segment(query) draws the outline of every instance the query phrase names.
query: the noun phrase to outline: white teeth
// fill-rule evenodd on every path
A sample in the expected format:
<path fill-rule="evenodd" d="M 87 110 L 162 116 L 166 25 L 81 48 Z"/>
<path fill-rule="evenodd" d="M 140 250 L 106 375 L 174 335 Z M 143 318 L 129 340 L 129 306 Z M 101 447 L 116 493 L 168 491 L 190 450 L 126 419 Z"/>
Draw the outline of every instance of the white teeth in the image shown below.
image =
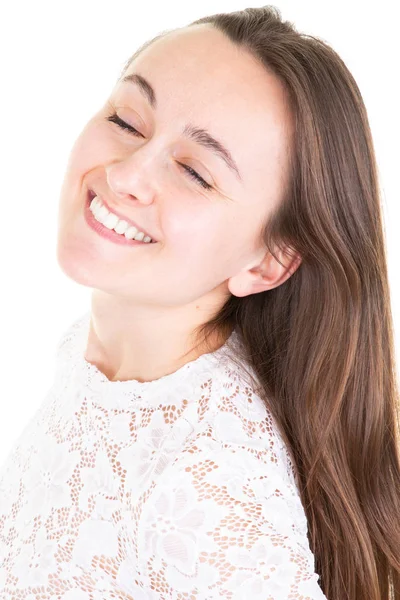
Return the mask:
<path fill-rule="evenodd" d="M 117 224 L 114 228 L 116 232 L 120 234 L 124 234 L 128 228 L 128 223 L 124 220 L 119 220 Z"/>
<path fill-rule="evenodd" d="M 107 228 L 112 229 L 114 228 L 119 220 L 119 218 L 115 215 L 111 213 L 107 214 L 103 220 L 103 223 Z"/>
<path fill-rule="evenodd" d="M 125 237 L 128 239 L 134 239 L 136 235 L 137 233 L 138 235 L 138 230 L 137 228 L 133 226 L 129 226 L 124 233 Z"/>
<path fill-rule="evenodd" d="M 103 221 L 105 217 L 109 214 L 110 214 L 108 210 L 102 205 L 96 209 L 96 213 L 95 215 L 100 222 L 104 224 Z"/>
<path fill-rule="evenodd" d="M 95 196 L 90 203 L 90 209 L 96 220 L 100 222 L 109 229 L 113 229 L 118 233 L 125 236 L 128 239 L 134 239 L 138 241 L 142 241 L 149 244 L 152 240 L 151 237 L 146 235 L 133 226 L 129 226 L 127 222 L 116 215 L 108 211 L 97 196 Z"/>

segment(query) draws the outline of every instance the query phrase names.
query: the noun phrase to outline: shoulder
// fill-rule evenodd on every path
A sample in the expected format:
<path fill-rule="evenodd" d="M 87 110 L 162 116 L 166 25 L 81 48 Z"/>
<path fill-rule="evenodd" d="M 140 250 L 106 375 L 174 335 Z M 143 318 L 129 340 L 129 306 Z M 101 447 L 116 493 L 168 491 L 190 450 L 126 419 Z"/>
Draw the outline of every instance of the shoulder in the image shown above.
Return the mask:
<path fill-rule="evenodd" d="M 273 416 L 266 403 L 259 395 L 256 375 L 248 365 L 241 366 L 241 361 L 233 362 L 230 354 L 225 353 L 207 374 L 209 378 L 205 384 L 203 376 L 197 384 L 194 395 L 197 401 L 190 404 L 185 411 L 185 420 L 190 424 L 191 432 L 183 449 L 188 450 L 194 442 L 197 453 L 209 451 L 211 445 L 213 454 L 219 449 L 227 455 L 235 456 L 234 461 L 254 461 L 263 469 L 276 467 L 283 479 L 296 487 L 296 473 L 288 450 Z"/>
<path fill-rule="evenodd" d="M 195 478 L 198 486 L 222 486 L 226 491 L 227 504 L 240 501 L 245 503 L 252 502 L 268 508 L 270 520 L 279 519 L 281 528 L 286 524 L 288 528 L 286 534 L 300 543 L 304 543 L 307 532 L 307 521 L 297 485 L 295 472 L 288 451 L 270 412 L 261 398 L 249 387 L 239 385 L 213 398 L 208 415 L 204 419 L 204 424 L 189 437 L 182 451 L 171 465 L 167 477 L 178 478 L 182 475 L 187 484 Z"/>
<path fill-rule="evenodd" d="M 291 597 L 302 597 L 314 600 L 324 599 L 314 568 L 314 559 L 308 543 L 306 519 L 296 488 L 287 476 L 284 463 L 275 457 L 273 450 L 250 441 L 230 442 L 204 434 L 192 442 L 152 485 L 142 508 L 139 538 L 139 551 L 145 575 L 163 590 L 168 590 L 168 597 L 175 599 L 184 591 L 188 594 L 198 592 L 205 599 L 229 598 L 261 600 L 267 597 L 274 600 Z"/>
<path fill-rule="evenodd" d="M 297 596 L 317 600 L 325 598 L 318 584 L 318 576 L 314 569 L 314 558 L 307 538 L 307 521 L 282 440 L 271 416 L 261 399 L 242 380 L 220 377 L 207 411 L 181 451 L 149 488 L 142 508 L 139 541 L 139 549 L 144 571 L 150 582 L 160 586 L 157 590 L 167 590 L 171 600 L 180 597 L 178 592 L 199 593 L 199 598 L 210 600 L 220 598 L 262 600 L 267 597 L 274 600 Z"/>
<path fill-rule="evenodd" d="M 270 465 L 278 467 L 284 479 L 290 483 L 296 485 L 296 474 L 288 450 L 275 420 L 264 399 L 260 397 L 257 388 L 256 374 L 247 365 L 242 368 L 227 361 L 220 368 L 220 376 L 216 378 L 218 383 L 214 388 L 210 403 L 208 418 L 212 429 L 212 437 L 222 446 L 232 453 L 236 453 L 244 458 L 249 455 L 256 456 L 259 463 L 264 468 Z"/>

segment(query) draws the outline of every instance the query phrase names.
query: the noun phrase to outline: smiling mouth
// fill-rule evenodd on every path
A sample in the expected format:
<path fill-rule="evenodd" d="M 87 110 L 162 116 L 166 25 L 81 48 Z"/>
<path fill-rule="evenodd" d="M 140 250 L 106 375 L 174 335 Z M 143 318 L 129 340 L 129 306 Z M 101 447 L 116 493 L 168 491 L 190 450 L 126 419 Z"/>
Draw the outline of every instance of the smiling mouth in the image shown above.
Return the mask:
<path fill-rule="evenodd" d="M 87 200 L 87 205 L 90 211 L 92 212 L 90 205 L 92 201 L 97 195 L 94 191 L 88 189 Z M 121 220 L 123 220 L 127 222 L 129 227 L 134 226 L 138 231 L 142 231 L 136 225 L 132 225 L 132 223 L 129 219 L 124 217 L 117 214 L 116 216 Z M 151 238 L 151 242 L 148 242 L 148 244 L 153 244 L 157 243 L 157 239 Z M 99 200 L 103 205 L 108 210 L 108 208 L 101 199 L 100 197 Z M 121 234 L 117 232 L 116 232 L 119 236 L 123 234 Z M 113 214 L 116 214 L 112 212 L 114 211 L 108 211 Z M 110 231 L 114 231 L 114 229 L 110 229 Z M 138 240 L 134 240 L 132 241 L 136 241 Z M 150 237 L 152 236 L 147 236 Z"/>

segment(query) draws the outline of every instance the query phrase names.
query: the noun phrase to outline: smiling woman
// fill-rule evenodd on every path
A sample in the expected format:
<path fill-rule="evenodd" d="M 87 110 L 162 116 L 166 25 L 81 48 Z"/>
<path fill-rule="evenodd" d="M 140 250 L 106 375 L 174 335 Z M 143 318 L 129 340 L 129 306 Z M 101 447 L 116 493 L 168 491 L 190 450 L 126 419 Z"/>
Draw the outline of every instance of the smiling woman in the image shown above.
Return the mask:
<path fill-rule="evenodd" d="M 365 107 L 354 78 L 336 52 L 323 41 L 296 31 L 272 6 L 204 17 L 181 29 L 165 32 L 145 44 L 129 59 L 104 105 L 88 122 L 72 148 L 61 190 L 58 219 L 57 260 L 69 278 L 92 289 L 91 310 L 77 318 L 58 339 L 55 381 L 41 408 L 23 433 L 0 474 L 0 597 L 24 600 L 94 600 L 112 597 L 127 600 L 303 600 L 396 600 L 400 598 L 400 470 L 396 380 L 388 280 L 375 155 Z"/>

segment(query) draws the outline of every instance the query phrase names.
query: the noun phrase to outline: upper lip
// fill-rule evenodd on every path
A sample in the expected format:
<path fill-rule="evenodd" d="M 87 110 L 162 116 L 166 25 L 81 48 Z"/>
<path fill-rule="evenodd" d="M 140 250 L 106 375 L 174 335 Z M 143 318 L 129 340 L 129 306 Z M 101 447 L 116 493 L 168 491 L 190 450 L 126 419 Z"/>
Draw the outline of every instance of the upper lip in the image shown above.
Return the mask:
<path fill-rule="evenodd" d="M 112 207 L 107 203 L 103 197 L 93 190 L 89 188 L 89 195 L 91 200 L 95 195 L 101 200 L 102 204 L 106 207 L 108 211 L 113 213 L 121 219 L 125 220 L 129 226 L 133 226 L 140 231 L 151 238 L 154 241 L 156 241 L 152 234 L 148 233 L 144 228 L 140 226 L 127 216 L 120 213 L 118 209 Z"/>

